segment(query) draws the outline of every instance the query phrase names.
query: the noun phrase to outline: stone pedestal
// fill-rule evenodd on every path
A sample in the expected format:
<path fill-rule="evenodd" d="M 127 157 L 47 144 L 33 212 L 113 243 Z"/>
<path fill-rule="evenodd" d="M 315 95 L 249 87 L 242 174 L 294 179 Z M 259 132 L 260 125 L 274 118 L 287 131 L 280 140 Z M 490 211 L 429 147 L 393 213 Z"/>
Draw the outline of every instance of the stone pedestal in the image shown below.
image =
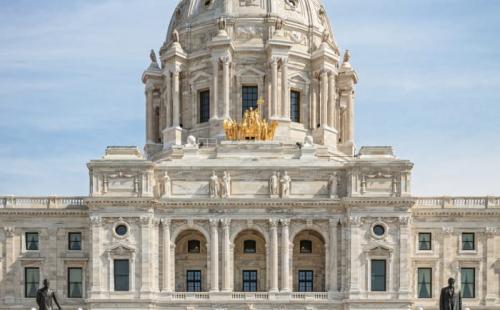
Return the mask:
<path fill-rule="evenodd" d="M 337 145 L 338 138 L 338 134 L 337 130 L 326 126 L 322 126 L 324 127 L 317 128 L 313 133 L 314 143 L 324 145 L 334 146 Z"/>
<path fill-rule="evenodd" d="M 170 147 L 173 145 L 181 145 L 182 143 L 182 137 L 183 129 L 180 127 L 174 127 L 167 128 L 163 131 L 164 143 L 164 147 L 165 149 Z"/>

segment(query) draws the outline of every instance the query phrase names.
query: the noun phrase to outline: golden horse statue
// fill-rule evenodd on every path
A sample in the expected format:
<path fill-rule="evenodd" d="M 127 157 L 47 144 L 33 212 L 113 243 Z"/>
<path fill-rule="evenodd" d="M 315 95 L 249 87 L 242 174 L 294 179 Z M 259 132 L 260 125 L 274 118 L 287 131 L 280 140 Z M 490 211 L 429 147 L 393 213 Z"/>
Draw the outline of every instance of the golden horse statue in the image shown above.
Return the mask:
<path fill-rule="evenodd" d="M 230 120 L 224 120 L 224 128 L 227 140 L 234 141 L 245 140 L 269 141 L 273 140 L 278 124 L 276 121 L 270 122 L 262 119 L 259 110 L 250 108 L 249 110 L 245 111 L 243 119 L 240 123 Z"/>

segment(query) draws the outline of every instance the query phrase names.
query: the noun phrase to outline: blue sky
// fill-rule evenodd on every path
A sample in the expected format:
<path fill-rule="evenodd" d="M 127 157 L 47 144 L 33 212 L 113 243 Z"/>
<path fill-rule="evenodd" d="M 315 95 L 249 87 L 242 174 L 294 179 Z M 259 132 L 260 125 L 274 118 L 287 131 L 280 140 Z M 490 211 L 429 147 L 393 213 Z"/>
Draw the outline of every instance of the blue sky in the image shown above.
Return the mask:
<path fill-rule="evenodd" d="M 106 145 L 144 145 L 144 88 L 139 79 L 148 62 L 148 50 L 161 47 L 175 2 L 171 0 L 29 0 L 0 0 L 0 195 L 84 195 L 88 193 L 88 172 L 85 164 L 88 160 L 101 157 Z M 352 53 L 352 62 L 360 78 L 357 90 L 356 145 L 394 145 L 397 156 L 414 161 L 413 191 L 415 195 L 500 195 L 500 18 L 500 0 L 329 0 L 324 2 L 334 28 L 334 35 L 342 50 L 349 48 Z"/>

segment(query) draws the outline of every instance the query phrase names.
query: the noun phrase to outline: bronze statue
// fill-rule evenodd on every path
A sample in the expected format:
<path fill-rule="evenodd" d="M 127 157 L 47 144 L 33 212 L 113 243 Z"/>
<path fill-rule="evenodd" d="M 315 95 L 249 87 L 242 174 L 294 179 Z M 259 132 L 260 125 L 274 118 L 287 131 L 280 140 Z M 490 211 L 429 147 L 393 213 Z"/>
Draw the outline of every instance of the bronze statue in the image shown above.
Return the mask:
<path fill-rule="evenodd" d="M 440 310 L 462 310 L 462 302 L 459 290 L 455 290 L 455 279 L 449 278 L 448 282 L 448 286 L 441 290 L 440 301 Z"/>
<path fill-rule="evenodd" d="M 47 279 L 43 279 L 43 287 L 37 291 L 36 297 L 36 301 L 39 307 L 39 310 L 53 310 L 52 302 L 54 301 L 58 308 L 60 310 L 62 309 L 57 299 L 56 294 L 51 288 L 50 290 L 50 283 Z"/>

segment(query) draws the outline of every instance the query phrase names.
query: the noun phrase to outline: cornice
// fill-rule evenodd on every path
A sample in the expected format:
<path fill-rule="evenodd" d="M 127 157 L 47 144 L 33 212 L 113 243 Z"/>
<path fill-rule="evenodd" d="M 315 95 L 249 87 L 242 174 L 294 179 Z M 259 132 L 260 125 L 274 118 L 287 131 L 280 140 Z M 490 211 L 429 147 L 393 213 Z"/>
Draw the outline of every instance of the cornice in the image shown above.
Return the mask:
<path fill-rule="evenodd" d="M 88 216 L 88 212 L 87 208 L 81 208 L 77 210 L 73 209 L 36 209 L 34 208 L 30 209 L 26 208 L 18 209 L 12 209 L 8 208 L 6 209 L 0 209 L 0 215 L 3 216 L 43 216 L 48 217 L 46 216 L 55 217 L 65 216 L 78 217 L 84 217 Z"/>
<path fill-rule="evenodd" d="M 500 209 L 485 209 L 487 208 L 479 209 L 453 209 L 413 209 L 411 214 L 415 217 L 489 217 L 493 216 L 500 217 Z"/>

